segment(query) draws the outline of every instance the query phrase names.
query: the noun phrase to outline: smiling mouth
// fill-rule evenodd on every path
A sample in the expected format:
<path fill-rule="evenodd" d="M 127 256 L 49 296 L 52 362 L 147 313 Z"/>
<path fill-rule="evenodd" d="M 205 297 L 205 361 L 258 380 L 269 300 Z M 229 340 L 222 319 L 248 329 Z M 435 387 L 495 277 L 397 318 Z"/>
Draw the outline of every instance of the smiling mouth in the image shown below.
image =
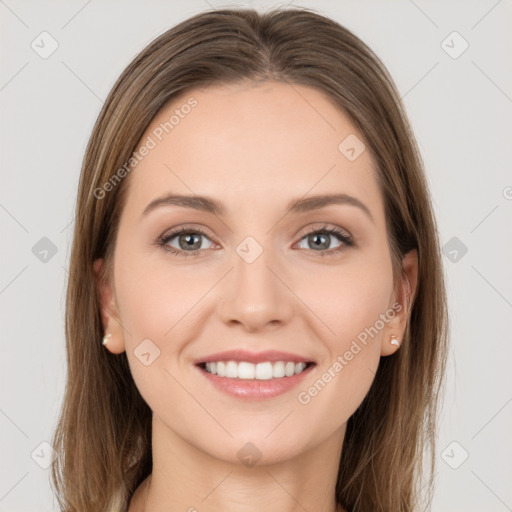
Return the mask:
<path fill-rule="evenodd" d="M 249 380 L 260 380 L 285 379 L 300 374 L 310 367 L 316 364 L 313 362 L 301 362 L 297 363 L 290 361 L 283 361 L 254 363 L 243 361 L 222 361 L 199 363 L 197 366 L 207 373 L 228 379 Z"/>

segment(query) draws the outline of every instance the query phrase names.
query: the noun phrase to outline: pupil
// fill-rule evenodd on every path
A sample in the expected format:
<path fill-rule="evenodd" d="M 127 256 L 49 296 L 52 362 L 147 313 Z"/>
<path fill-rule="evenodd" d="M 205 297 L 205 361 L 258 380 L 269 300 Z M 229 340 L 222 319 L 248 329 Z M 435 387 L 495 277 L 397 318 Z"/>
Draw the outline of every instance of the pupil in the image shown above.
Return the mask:
<path fill-rule="evenodd" d="M 199 239 L 199 235 L 190 234 L 186 234 L 188 235 L 182 235 L 181 239 L 180 237 L 180 243 L 181 241 L 182 237 L 186 239 L 185 246 L 187 248 L 189 248 L 198 249 L 199 247 L 192 247 L 195 243 L 196 245 L 198 241 L 194 242 L 193 238 Z M 200 242 L 199 241 L 199 246 L 200 246 Z M 183 248 L 183 244 L 181 244 Z"/>
<path fill-rule="evenodd" d="M 311 235 L 310 240 L 314 240 L 313 245 L 314 247 L 319 248 L 317 247 L 324 248 L 328 248 L 329 242 L 329 241 L 328 237 L 324 234 L 314 234 L 316 235 Z M 322 237 L 324 238 L 324 243 L 320 242 L 320 245 L 315 242 Z"/>

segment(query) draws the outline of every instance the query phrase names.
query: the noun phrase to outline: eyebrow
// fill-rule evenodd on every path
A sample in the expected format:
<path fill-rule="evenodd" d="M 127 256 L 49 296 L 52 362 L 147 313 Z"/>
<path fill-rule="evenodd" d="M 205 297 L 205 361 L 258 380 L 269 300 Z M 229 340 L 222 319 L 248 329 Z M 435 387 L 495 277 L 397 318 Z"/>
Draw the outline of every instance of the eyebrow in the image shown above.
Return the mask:
<path fill-rule="evenodd" d="M 196 196 L 168 194 L 164 196 L 156 198 L 148 204 L 141 215 L 145 216 L 158 207 L 167 206 L 177 206 L 199 210 L 219 216 L 223 216 L 225 212 L 223 205 L 215 199 L 204 196 Z M 346 194 L 325 194 L 292 200 L 287 207 L 286 214 L 291 213 L 300 213 L 307 212 L 325 207 L 334 204 L 354 206 L 362 210 L 369 218 L 373 222 L 375 222 L 371 213 L 367 206 L 357 198 Z"/>

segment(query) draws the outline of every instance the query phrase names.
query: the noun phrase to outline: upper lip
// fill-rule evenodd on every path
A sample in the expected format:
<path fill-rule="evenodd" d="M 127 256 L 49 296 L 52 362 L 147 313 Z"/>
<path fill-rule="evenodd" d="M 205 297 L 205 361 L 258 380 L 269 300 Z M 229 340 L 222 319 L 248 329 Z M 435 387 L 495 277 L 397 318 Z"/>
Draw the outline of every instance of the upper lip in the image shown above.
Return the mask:
<path fill-rule="evenodd" d="M 259 352 L 251 352 L 241 349 L 236 349 L 227 351 L 215 353 L 195 360 L 194 364 L 198 364 L 210 362 L 225 361 L 234 361 L 239 362 L 243 361 L 250 362 L 254 364 L 265 362 L 275 362 L 279 361 L 299 363 L 301 362 L 308 363 L 313 361 L 307 357 L 301 356 L 296 354 L 280 351 L 270 350 Z"/>

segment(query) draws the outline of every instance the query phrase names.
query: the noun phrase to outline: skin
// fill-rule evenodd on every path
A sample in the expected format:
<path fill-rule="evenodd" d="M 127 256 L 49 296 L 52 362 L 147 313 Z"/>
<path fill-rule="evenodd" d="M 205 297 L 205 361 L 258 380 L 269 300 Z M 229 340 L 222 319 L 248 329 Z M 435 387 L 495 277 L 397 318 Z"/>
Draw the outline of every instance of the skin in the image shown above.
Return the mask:
<path fill-rule="evenodd" d="M 194 89 L 175 99 L 157 114 L 142 141 L 192 95 L 199 103 L 131 172 L 126 205 L 122 212 L 114 256 L 113 276 L 100 289 L 105 332 L 112 333 L 107 349 L 116 354 L 126 351 L 135 383 L 153 412 L 153 472 L 134 495 L 128 512 L 164 510 L 173 511 L 276 511 L 336 511 L 334 492 L 346 423 L 368 392 L 381 357 L 391 356 L 399 348 L 389 343 L 392 334 L 401 340 L 406 326 L 406 307 L 402 308 L 307 405 L 299 403 L 296 395 L 312 386 L 361 333 L 396 303 L 406 305 L 408 289 L 414 294 L 417 277 L 417 255 L 414 250 L 402 259 L 407 278 L 394 284 L 383 202 L 369 150 L 350 162 L 337 148 L 350 133 L 364 139 L 349 119 L 321 91 L 305 86 L 265 82 Z M 279 396 L 262 401 L 235 399 L 217 390 L 194 368 L 193 360 L 213 353 L 241 347 L 254 352 L 273 349 L 305 355 L 317 364 L 301 385 Z M 155 244 L 158 237 L 179 226 L 205 230 L 199 256 L 178 257 Z M 154 198 L 169 193 L 212 196 L 227 209 L 223 216 L 178 206 L 163 206 L 142 217 L 143 210 Z M 289 202 L 305 195 L 347 193 L 365 203 L 373 219 L 361 209 L 348 204 L 330 205 L 308 213 L 284 213 Z M 333 253 L 343 243 L 331 234 L 319 250 L 307 234 L 328 224 L 352 235 L 355 245 Z M 160 350 L 160 356 L 147 367 L 133 353 L 142 340 L 149 338 Z M 263 253 L 249 265 L 235 250 L 248 235 L 261 245 Z M 262 453 L 258 463 L 247 468 L 236 455 L 250 441 Z M 168 245 L 185 250 L 178 234 Z M 104 270 L 104 261 L 94 262 L 98 277 Z M 320 251 L 332 253 L 321 258 Z"/>

